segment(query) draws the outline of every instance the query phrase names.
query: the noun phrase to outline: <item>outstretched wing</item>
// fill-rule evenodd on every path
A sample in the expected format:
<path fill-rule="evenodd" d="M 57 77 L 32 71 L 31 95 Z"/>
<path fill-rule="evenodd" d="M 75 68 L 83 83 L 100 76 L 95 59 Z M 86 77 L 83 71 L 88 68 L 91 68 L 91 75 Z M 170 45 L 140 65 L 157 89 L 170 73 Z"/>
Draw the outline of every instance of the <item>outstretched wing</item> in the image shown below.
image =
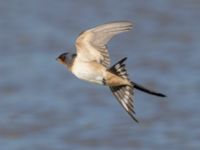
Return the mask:
<path fill-rule="evenodd" d="M 123 32 L 126 32 L 132 29 L 133 26 L 131 22 L 125 21 L 120 21 L 116 22 L 112 22 L 101 25 L 98 26 L 81 33 L 77 39 L 76 42 L 77 55 L 77 59 L 84 61 L 95 61 L 103 65 L 108 68 L 110 64 L 110 59 L 108 51 L 107 46 L 108 41 L 110 40 L 116 35 Z"/>
<path fill-rule="evenodd" d="M 138 121 L 134 115 L 135 114 L 134 107 L 134 102 L 132 98 L 133 96 L 133 91 L 134 86 L 126 85 L 122 85 L 124 86 L 120 86 L 110 87 L 110 88 L 113 94 L 116 98 L 118 101 L 130 116 L 137 122 L 139 122 Z M 122 78 L 131 82 L 129 79 L 128 74 L 125 65 L 124 61 L 128 58 L 125 57 L 112 66 L 109 70 L 111 72 L 121 77 Z"/>
<path fill-rule="evenodd" d="M 129 86 L 120 86 L 118 87 L 110 87 L 111 90 L 113 94 L 116 98 L 118 101 L 126 111 L 132 118 L 134 120 L 137 122 L 138 122 L 137 118 L 134 116 L 135 114 L 133 102 L 132 95 L 133 97 L 133 88 Z"/>

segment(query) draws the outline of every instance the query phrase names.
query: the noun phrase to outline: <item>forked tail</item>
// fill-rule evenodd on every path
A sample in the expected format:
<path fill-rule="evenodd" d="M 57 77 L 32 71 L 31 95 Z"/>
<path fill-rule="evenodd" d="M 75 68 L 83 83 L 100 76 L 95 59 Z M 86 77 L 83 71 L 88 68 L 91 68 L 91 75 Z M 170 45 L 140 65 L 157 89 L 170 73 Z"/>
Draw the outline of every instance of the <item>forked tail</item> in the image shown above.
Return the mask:
<path fill-rule="evenodd" d="M 150 94 L 162 97 L 166 97 L 164 94 L 157 92 L 154 91 L 146 88 L 140 85 L 129 80 L 127 70 L 126 70 L 124 62 L 127 58 L 126 57 L 122 59 L 110 68 L 109 71 L 117 75 L 126 80 L 130 81 L 131 84 L 132 83 L 132 86 L 128 85 L 124 85 L 120 86 L 110 87 L 110 89 L 118 101 L 126 111 L 132 118 L 134 120 L 137 122 L 138 122 L 137 118 L 135 116 L 134 106 L 134 102 L 132 98 L 134 93 L 133 90 L 134 88 L 138 90 L 140 90 L 149 94 Z"/>
<path fill-rule="evenodd" d="M 163 94 L 152 90 L 150 89 L 148 89 L 144 87 L 143 86 L 138 84 L 134 82 L 132 82 L 134 88 L 136 89 L 147 93 L 150 94 L 161 97 L 165 97 L 167 96 Z"/>

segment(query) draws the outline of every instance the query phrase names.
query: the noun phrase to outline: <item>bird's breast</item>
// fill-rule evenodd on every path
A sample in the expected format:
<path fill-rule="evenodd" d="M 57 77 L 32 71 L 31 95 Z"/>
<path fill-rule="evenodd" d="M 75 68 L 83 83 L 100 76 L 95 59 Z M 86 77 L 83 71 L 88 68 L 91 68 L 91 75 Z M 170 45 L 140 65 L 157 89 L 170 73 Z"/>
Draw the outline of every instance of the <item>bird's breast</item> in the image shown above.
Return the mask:
<path fill-rule="evenodd" d="M 102 65 L 95 62 L 79 62 L 75 61 L 74 65 L 73 63 L 72 72 L 73 74 L 80 79 L 84 80 L 98 84 L 103 84 L 103 80 L 104 76 L 106 70 Z"/>

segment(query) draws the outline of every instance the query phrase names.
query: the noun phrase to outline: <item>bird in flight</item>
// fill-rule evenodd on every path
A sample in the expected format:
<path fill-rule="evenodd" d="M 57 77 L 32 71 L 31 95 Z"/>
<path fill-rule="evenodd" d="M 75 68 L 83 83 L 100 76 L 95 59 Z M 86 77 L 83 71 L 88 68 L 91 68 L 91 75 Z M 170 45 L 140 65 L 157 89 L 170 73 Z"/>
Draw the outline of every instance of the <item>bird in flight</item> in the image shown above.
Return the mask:
<path fill-rule="evenodd" d="M 127 58 L 126 57 L 122 59 L 114 65 L 110 67 L 110 58 L 107 46 L 107 43 L 115 36 L 121 33 L 129 31 L 133 28 L 133 24 L 128 21 L 118 21 L 114 22 L 111 22 L 101 25 L 95 27 L 80 33 L 80 34 L 76 40 L 75 47 L 76 45 L 76 53 L 72 54 L 67 52 L 62 54 L 57 57 L 57 60 L 62 64 L 77 77 L 80 79 L 101 85 L 108 86 L 115 97 L 125 110 L 132 118 L 134 120 L 138 123 L 138 119 L 135 116 L 133 96 L 134 92 L 134 89 L 136 89 L 156 96 L 165 97 L 165 95 L 161 93 L 146 88 L 130 80 L 124 63 Z"/>

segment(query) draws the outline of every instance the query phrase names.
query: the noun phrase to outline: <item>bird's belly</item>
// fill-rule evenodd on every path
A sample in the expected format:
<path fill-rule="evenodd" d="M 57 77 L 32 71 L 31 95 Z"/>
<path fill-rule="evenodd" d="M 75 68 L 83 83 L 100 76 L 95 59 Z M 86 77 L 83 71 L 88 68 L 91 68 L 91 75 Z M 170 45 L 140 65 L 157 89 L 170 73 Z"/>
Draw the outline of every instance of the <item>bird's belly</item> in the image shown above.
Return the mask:
<path fill-rule="evenodd" d="M 80 79 L 84 80 L 98 84 L 103 84 L 103 71 L 101 69 L 103 68 L 98 68 L 98 67 L 89 63 L 79 63 L 75 65 L 74 66 L 72 71 L 74 74 L 74 75 Z"/>

